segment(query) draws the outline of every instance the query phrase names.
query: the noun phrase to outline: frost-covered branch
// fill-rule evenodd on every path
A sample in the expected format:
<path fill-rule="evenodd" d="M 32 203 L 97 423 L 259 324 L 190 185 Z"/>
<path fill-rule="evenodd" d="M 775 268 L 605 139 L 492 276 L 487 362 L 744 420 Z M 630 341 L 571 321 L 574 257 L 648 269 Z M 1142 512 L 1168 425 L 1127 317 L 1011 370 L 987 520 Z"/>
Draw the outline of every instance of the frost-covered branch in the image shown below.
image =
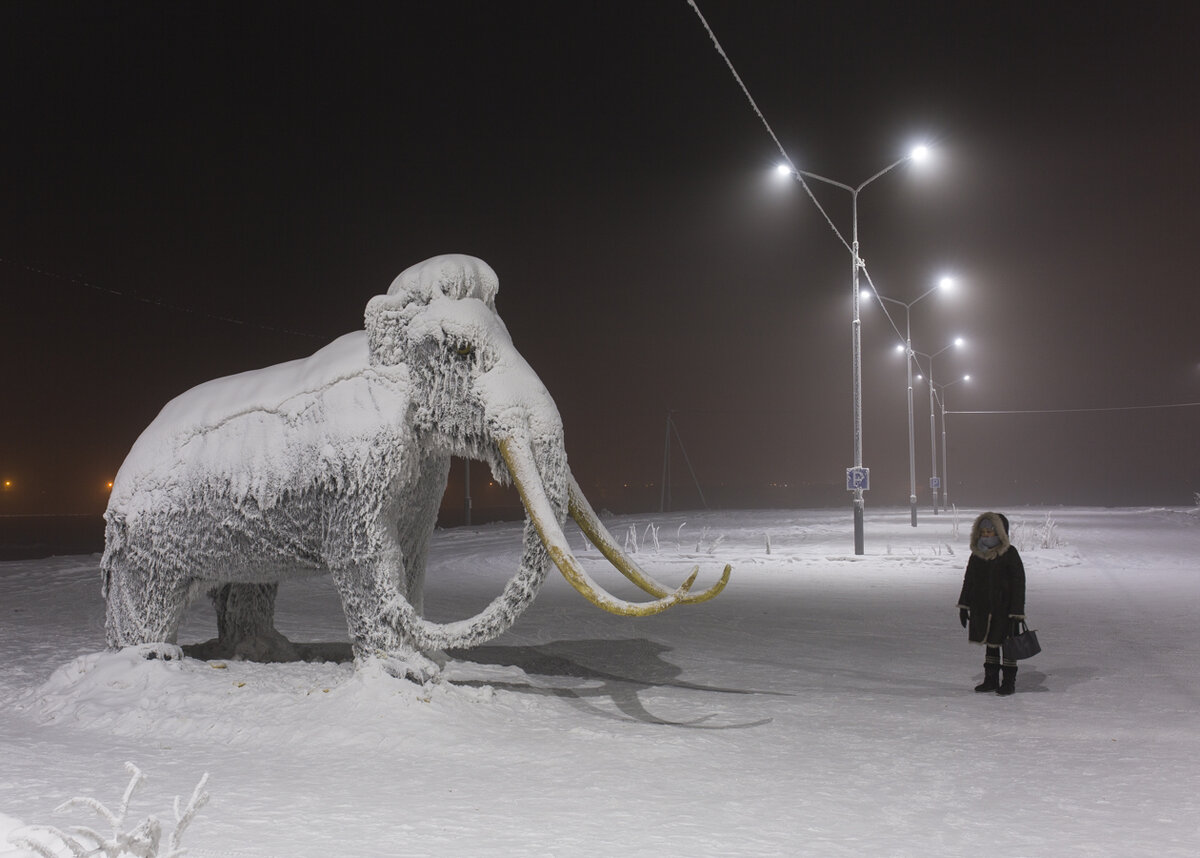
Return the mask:
<path fill-rule="evenodd" d="M 169 852 L 162 858 L 174 858 L 183 854 L 183 850 L 178 846 L 183 833 L 190 824 L 200 809 L 208 802 L 210 795 L 204 788 L 210 775 L 206 772 L 196 786 L 187 806 L 180 812 L 180 797 L 176 796 L 173 807 L 177 824 L 169 839 Z"/>
<path fill-rule="evenodd" d="M 653 545 L 654 553 L 658 553 L 660 549 L 660 545 L 658 536 L 659 528 L 652 522 L 647 525 L 647 527 L 643 533 L 642 540 L 643 544 L 646 544 L 648 535 Z"/>
<path fill-rule="evenodd" d="M 156 816 L 148 816 L 129 831 L 124 830 L 131 800 L 145 779 L 143 772 L 132 763 L 126 761 L 124 769 L 132 775 L 116 813 L 94 798 L 78 797 L 68 800 L 55 809 L 55 813 L 64 813 L 76 807 L 89 809 L 108 823 L 112 831 L 109 838 L 86 826 L 74 826 L 66 831 L 52 826 L 32 826 L 31 830 L 58 840 L 74 858 L 89 858 L 96 855 L 105 858 L 180 858 L 186 852 L 178 845 L 183 833 L 210 796 L 204 789 L 208 776 L 206 772 L 197 785 L 187 806 L 181 810 L 179 796 L 174 801 L 176 825 L 169 839 L 166 851 L 160 849 L 162 827 Z M 13 838 L 14 843 L 44 858 L 59 858 L 61 852 L 44 843 L 25 837 Z"/>

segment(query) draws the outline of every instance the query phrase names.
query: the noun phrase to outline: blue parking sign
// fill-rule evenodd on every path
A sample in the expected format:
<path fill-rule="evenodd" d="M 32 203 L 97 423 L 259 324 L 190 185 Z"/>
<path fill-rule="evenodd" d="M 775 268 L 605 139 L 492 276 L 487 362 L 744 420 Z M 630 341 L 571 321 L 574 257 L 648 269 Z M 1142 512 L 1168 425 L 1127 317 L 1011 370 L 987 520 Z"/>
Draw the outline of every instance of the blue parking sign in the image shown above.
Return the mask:
<path fill-rule="evenodd" d="M 847 491 L 853 491 L 862 490 L 864 491 L 869 489 L 869 468 L 863 467 L 846 468 Z"/>

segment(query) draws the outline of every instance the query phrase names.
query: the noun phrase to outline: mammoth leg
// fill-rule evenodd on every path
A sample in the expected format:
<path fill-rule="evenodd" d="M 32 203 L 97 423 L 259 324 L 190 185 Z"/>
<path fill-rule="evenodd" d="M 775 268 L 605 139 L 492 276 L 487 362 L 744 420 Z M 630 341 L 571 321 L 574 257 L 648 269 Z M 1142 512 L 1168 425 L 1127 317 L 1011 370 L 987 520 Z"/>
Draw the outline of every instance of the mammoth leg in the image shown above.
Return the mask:
<path fill-rule="evenodd" d="M 396 541 L 399 546 L 403 576 L 397 583 L 402 593 L 418 614 L 424 613 L 423 601 L 425 577 L 430 541 L 434 530 L 441 501 L 446 487 L 450 464 L 450 456 L 430 456 L 422 463 L 416 484 L 407 494 L 403 510 L 391 513 L 396 520 Z"/>
<path fill-rule="evenodd" d="M 173 568 L 147 570 L 130 565 L 126 556 L 106 558 L 105 570 L 106 624 L 106 644 L 111 649 L 161 643 L 174 644 L 189 594 L 189 579 Z"/>
<path fill-rule="evenodd" d="M 273 620 L 279 584 L 275 582 L 263 584 L 241 584 L 229 583 L 215 587 L 208 592 L 217 614 L 218 634 L 215 651 L 223 657 L 267 662 L 295 660 L 300 656 L 293 644 L 274 628 Z"/>
<path fill-rule="evenodd" d="M 390 674 L 422 683 L 431 680 L 440 673 L 440 666 L 423 654 L 394 623 L 390 608 L 398 602 L 407 603 L 396 584 L 405 577 L 399 548 L 390 548 L 373 557 L 366 557 L 331 570 L 342 602 L 356 662 L 361 663 L 373 659 L 379 660 Z"/>

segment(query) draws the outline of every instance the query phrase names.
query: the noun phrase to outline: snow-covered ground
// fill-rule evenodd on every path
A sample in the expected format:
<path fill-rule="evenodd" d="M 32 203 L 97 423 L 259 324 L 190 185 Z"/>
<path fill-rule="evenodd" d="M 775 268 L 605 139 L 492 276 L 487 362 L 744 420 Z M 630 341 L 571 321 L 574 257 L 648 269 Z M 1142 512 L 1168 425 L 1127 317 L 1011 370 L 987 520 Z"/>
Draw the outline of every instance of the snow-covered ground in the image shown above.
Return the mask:
<path fill-rule="evenodd" d="M 983 650 L 967 643 L 955 610 L 972 513 L 929 515 L 913 530 L 906 510 L 867 510 L 867 555 L 853 556 L 849 508 L 835 511 L 709 512 L 610 518 L 614 534 L 636 530 L 640 560 L 658 579 L 680 580 L 699 562 L 703 587 L 730 561 L 734 579 L 718 599 L 646 619 L 617 618 L 589 606 L 555 573 L 523 620 L 495 643 L 453 655 L 444 684 L 423 689 L 339 662 L 276 664 L 146 661 L 102 650 L 103 613 L 95 555 L 0 563 L 0 837 L 22 824 L 104 825 L 82 809 L 57 817 L 53 808 L 77 795 L 118 806 L 132 760 L 148 775 L 129 812 L 134 823 L 152 812 L 172 829 L 171 799 L 188 796 L 205 771 L 212 798 L 182 838 L 189 855 L 276 858 L 406 856 L 1118 856 L 1200 855 L 1200 513 L 1193 509 L 1017 509 L 1008 511 L 1028 572 L 1028 613 L 1045 651 L 1022 666 L 1013 698 L 971 692 L 982 675 Z M 426 609 L 437 620 L 466 616 L 488 603 L 514 570 L 520 548 L 519 524 L 438 531 L 435 538 Z M 334 655 L 347 651 L 341 608 L 328 578 L 283 586 L 277 624 L 288 637 Z M 211 609 L 201 601 L 190 610 L 180 643 L 201 642 L 215 634 Z M 592 549 L 579 552 L 592 574 L 616 593 L 628 592 Z"/>

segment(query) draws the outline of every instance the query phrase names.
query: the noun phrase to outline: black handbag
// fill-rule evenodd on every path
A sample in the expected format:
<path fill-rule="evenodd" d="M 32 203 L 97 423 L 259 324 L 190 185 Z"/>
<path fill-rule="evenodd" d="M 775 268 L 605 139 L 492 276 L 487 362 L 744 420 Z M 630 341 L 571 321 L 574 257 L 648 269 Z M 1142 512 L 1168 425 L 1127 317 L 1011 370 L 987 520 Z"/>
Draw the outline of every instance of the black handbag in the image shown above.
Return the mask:
<path fill-rule="evenodd" d="M 1037 637 L 1037 632 L 1028 628 L 1025 620 L 1019 620 L 1014 630 L 1016 633 L 1005 638 L 1002 644 L 1003 655 L 1006 659 L 1019 661 L 1031 658 L 1041 652 L 1041 647 Z"/>

